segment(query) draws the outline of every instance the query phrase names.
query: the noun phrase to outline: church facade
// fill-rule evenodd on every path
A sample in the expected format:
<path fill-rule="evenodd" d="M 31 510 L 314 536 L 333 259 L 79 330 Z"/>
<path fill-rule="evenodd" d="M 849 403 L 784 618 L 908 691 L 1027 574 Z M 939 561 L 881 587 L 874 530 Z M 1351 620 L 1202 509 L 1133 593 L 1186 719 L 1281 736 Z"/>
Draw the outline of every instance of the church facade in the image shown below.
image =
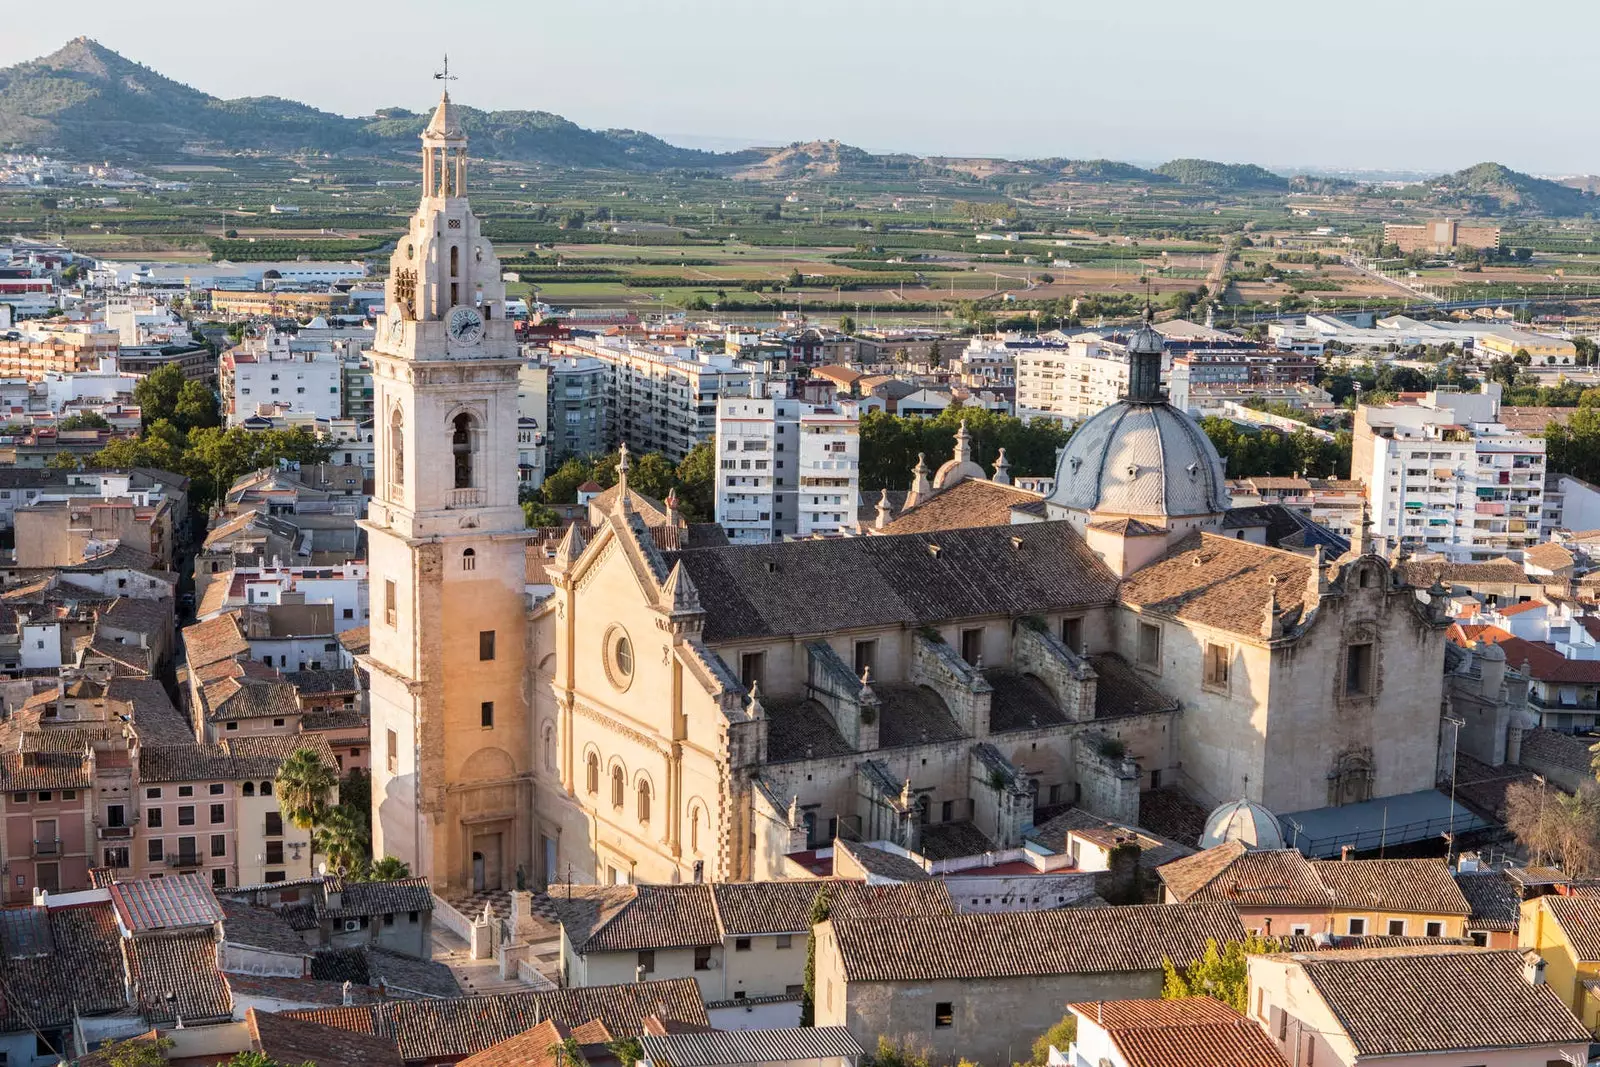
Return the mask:
<path fill-rule="evenodd" d="M 894 841 L 935 857 L 1019 846 L 1039 810 L 1073 804 L 1120 823 L 1137 823 L 1141 792 L 1174 785 L 1206 805 L 1243 797 L 1286 813 L 1433 788 L 1438 764 L 1445 636 L 1437 602 L 1412 589 L 1362 535 L 1337 559 L 1268 544 L 1227 509 L 1221 461 L 1193 421 L 1166 403 L 1160 384 L 1161 339 L 1148 325 L 1131 341 L 1129 396 L 1082 426 L 1062 455 L 1054 495 L 1042 500 L 982 475 L 964 434 L 932 482 L 920 461 L 908 507 L 895 519 L 882 504 L 876 536 L 693 548 L 670 519 L 676 509 L 630 490 L 625 451 L 617 486 L 549 552 L 531 550 L 552 594 L 529 597 L 529 539 L 516 498 L 516 355 L 497 261 L 466 201 L 466 143 L 446 94 L 423 137 L 424 198 L 394 256 L 374 358 L 379 482 L 366 524 L 371 546 L 374 849 L 406 860 L 446 895 L 547 881 L 670 882 L 767 878 L 794 873 L 787 856 L 843 838 Z"/>

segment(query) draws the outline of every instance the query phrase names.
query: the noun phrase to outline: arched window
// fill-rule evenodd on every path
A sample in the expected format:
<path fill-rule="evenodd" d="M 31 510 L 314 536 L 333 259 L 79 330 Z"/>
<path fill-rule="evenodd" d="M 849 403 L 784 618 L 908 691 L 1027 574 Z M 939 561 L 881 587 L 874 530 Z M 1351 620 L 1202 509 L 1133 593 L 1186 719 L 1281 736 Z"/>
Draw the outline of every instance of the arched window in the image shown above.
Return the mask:
<path fill-rule="evenodd" d="M 456 416 L 453 421 L 452 450 L 454 461 L 454 488 L 469 488 L 473 486 L 473 461 L 475 426 L 471 414 L 463 413 Z"/>
<path fill-rule="evenodd" d="M 246 781 L 242 787 L 242 795 L 246 797 L 255 797 L 255 787 L 254 783 Z"/>
<path fill-rule="evenodd" d="M 391 415 L 389 432 L 391 480 L 394 487 L 402 487 L 405 483 L 405 470 L 403 416 L 400 410 L 396 409 Z"/>
<path fill-rule="evenodd" d="M 463 550 L 461 564 L 463 570 L 475 570 L 476 554 L 474 549 L 469 547 Z"/>
<path fill-rule="evenodd" d="M 700 809 L 696 807 L 691 810 L 690 841 L 690 848 L 692 852 L 699 853 L 699 831 Z"/>
<path fill-rule="evenodd" d="M 260 796 L 269 796 L 273 795 L 273 783 L 270 781 L 263 781 L 260 785 Z"/>
<path fill-rule="evenodd" d="M 459 272 L 459 248 L 453 245 L 450 249 L 450 270 L 449 272 L 451 277 L 456 277 Z"/>
<path fill-rule="evenodd" d="M 611 788 L 612 796 L 612 803 L 615 808 L 620 809 L 624 806 L 625 784 L 624 772 L 621 766 L 613 767 Z"/>
<path fill-rule="evenodd" d="M 598 755 L 591 751 L 587 756 L 586 779 L 587 790 L 591 794 L 598 794 L 600 769 Z"/>
<path fill-rule="evenodd" d="M 642 780 L 638 783 L 637 792 L 637 798 L 638 820 L 642 823 L 648 823 L 650 819 L 650 809 L 651 793 L 648 781 Z"/>

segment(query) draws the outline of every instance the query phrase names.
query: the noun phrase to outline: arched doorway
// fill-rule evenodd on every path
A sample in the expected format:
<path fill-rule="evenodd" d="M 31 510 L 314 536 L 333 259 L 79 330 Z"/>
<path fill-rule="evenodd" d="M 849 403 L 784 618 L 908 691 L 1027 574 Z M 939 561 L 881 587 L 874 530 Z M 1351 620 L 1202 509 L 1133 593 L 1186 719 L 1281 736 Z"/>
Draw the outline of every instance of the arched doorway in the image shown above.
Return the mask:
<path fill-rule="evenodd" d="M 474 851 L 472 855 L 472 891 L 481 892 L 486 889 L 486 880 L 485 859 L 482 853 Z"/>

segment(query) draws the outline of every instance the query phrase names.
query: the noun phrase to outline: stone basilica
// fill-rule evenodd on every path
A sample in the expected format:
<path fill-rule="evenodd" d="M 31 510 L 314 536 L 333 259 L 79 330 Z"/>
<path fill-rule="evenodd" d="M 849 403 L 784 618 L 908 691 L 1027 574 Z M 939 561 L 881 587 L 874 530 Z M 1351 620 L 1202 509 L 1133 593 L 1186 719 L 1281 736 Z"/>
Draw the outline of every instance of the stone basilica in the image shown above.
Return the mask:
<path fill-rule="evenodd" d="M 1147 323 L 1131 340 L 1129 396 L 1084 423 L 1061 454 L 1054 494 L 1044 499 L 981 477 L 964 439 L 932 484 L 920 464 L 908 507 L 857 538 L 697 548 L 671 507 L 629 490 L 625 475 L 548 554 L 530 550 L 516 494 L 517 355 L 498 262 L 466 200 L 466 140 L 446 93 L 423 136 L 423 200 L 394 256 L 373 358 L 379 476 L 369 515 L 374 849 L 406 860 L 443 895 L 537 882 L 738 880 L 790 875 L 785 856 L 841 838 L 894 841 L 939 856 L 1018 846 L 1040 810 L 1073 805 L 1127 825 L 1139 821 L 1141 792 L 1177 789 L 1207 807 L 1243 797 L 1280 814 L 1357 810 L 1370 799 L 1433 791 L 1439 757 L 1446 627 L 1437 607 L 1360 535 L 1348 549 L 1250 510 L 1229 511 L 1220 458 L 1194 421 L 1167 403 L 1160 383 L 1161 339 Z"/>

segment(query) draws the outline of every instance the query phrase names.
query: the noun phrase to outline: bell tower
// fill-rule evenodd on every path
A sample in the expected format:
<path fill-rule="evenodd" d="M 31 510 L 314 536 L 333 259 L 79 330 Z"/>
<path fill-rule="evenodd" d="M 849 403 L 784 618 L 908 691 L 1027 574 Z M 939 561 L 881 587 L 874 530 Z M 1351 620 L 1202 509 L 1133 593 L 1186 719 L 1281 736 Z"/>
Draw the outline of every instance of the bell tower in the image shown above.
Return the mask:
<path fill-rule="evenodd" d="M 498 261 L 467 201 L 467 138 L 449 94 L 447 61 L 444 92 L 422 136 L 422 190 L 418 208 L 392 254 L 384 308 L 369 356 L 373 365 L 376 481 L 365 527 L 369 543 L 371 709 L 373 853 L 403 859 L 441 895 L 512 888 L 519 868 L 531 870 L 531 738 L 524 684 L 526 619 L 524 518 L 517 498 L 517 378 L 520 361 Z"/>

